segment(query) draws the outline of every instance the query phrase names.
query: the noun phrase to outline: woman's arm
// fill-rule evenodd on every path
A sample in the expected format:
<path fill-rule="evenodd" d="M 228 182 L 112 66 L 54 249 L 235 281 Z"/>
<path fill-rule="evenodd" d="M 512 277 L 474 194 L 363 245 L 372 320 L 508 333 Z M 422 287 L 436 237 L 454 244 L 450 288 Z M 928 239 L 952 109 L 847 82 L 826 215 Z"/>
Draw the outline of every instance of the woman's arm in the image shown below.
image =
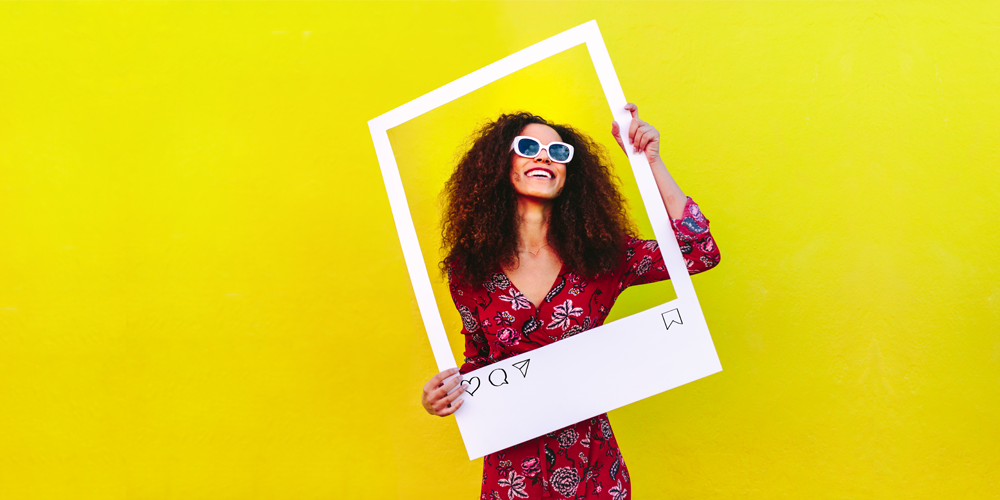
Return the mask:
<path fill-rule="evenodd" d="M 637 105 L 630 103 L 624 107 L 632 114 L 629 135 L 635 152 L 643 151 L 651 167 L 654 178 L 669 216 L 673 219 L 679 219 L 683 217 L 687 198 L 679 186 L 670 174 L 660 156 L 659 150 L 660 140 L 660 134 L 654 127 L 638 118 Z M 617 122 L 612 122 L 612 134 L 624 151 L 625 147 L 620 135 L 619 127 Z"/>
<path fill-rule="evenodd" d="M 651 167 L 653 175 L 672 224 L 689 273 L 694 274 L 710 269 L 719 263 L 721 256 L 709 229 L 709 223 L 695 203 L 685 195 L 668 171 L 660 156 L 660 134 L 653 126 L 638 118 L 638 110 L 636 104 L 630 103 L 625 106 L 632 116 L 629 132 L 634 152 L 643 151 Z M 623 281 L 624 286 L 644 283 L 667 279 L 665 267 L 660 259 L 658 247 L 652 247 L 643 241 L 641 247 L 632 242 L 634 250 L 625 254 L 633 259 L 646 259 L 645 252 L 651 260 L 650 265 L 644 265 L 638 260 L 631 266 L 637 270 L 649 269 L 648 276 L 641 273 L 630 280 Z M 624 151 L 625 147 L 621 137 L 618 122 L 612 122 L 612 134 Z"/>

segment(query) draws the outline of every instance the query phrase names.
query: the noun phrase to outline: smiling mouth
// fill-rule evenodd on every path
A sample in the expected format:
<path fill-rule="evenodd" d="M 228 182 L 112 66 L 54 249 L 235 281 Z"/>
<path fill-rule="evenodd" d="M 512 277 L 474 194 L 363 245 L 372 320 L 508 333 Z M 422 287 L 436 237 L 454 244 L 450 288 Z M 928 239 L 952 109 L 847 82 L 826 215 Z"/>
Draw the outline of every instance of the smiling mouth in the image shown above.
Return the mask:
<path fill-rule="evenodd" d="M 526 176 L 531 178 L 546 179 L 554 179 L 554 173 L 546 169 L 538 168 L 528 170 L 525 174 Z"/>

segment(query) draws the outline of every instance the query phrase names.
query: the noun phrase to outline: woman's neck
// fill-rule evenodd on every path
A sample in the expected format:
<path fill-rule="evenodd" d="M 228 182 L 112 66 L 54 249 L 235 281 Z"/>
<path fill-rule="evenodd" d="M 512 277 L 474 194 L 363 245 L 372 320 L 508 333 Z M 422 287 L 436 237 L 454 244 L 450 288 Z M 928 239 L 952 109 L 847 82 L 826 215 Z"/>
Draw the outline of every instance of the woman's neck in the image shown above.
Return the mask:
<path fill-rule="evenodd" d="M 549 244 L 547 239 L 549 219 L 553 204 L 551 200 L 541 200 L 518 196 L 518 205 L 519 225 L 518 229 L 519 251 L 537 252 L 541 248 Z"/>

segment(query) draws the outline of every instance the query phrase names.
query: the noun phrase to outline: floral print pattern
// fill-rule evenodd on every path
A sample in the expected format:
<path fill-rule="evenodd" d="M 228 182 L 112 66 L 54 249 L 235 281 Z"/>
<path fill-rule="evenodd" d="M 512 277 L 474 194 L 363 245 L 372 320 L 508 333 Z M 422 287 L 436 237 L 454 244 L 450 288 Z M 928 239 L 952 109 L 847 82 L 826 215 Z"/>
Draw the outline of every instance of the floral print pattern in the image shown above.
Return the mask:
<path fill-rule="evenodd" d="M 521 464 L 524 475 L 528 477 L 534 477 L 538 475 L 541 471 L 540 466 L 540 461 L 538 457 L 534 456 L 531 456 L 524 459 Z"/>
<path fill-rule="evenodd" d="M 452 297 L 461 316 L 466 343 L 464 373 L 563 339 L 603 324 L 617 297 L 626 287 L 670 279 L 656 241 L 633 238 L 623 243 L 621 262 L 609 272 L 587 279 L 564 267 L 541 304 L 532 304 L 502 272 L 494 273 L 482 286 L 468 287 L 457 285 L 461 280 L 450 279 Z M 606 413 L 484 457 L 481 499 L 502 500 L 554 498 L 627 500 L 631 489 L 629 475 Z M 682 218 L 671 220 L 690 275 L 701 272 L 717 265 L 721 256 L 709 230 L 709 222 L 689 197 Z"/>
<path fill-rule="evenodd" d="M 512 346 L 517 344 L 519 335 L 515 329 L 509 327 L 505 327 L 500 329 L 497 333 L 497 341 L 506 346 Z"/>
<path fill-rule="evenodd" d="M 628 492 L 626 488 L 622 486 L 621 480 L 618 480 L 615 486 L 611 487 L 607 492 L 612 495 L 612 500 L 626 500 Z"/>
<path fill-rule="evenodd" d="M 558 436 L 559 447 L 562 449 L 567 449 L 577 442 L 578 434 L 576 430 L 572 428 L 566 428 L 559 433 Z"/>
<path fill-rule="evenodd" d="M 520 476 L 511 469 L 508 474 L 507 478 L 501 478 L 498 482 L 498 486 L 509 488 L 508 493 L 508 498 L 512 500 L 515 498 L 529 498 L 525 490 L 524 476 Z"/>
<path fill-rule="evenodd" d="M 554 471 L 551 477 L 551 483 L 553 488 L 564 497 L 571 498 L 575 497 L 580 481 L 579 473 L 575 467 L 563 467 Z"/>
<path fill-rule="evenodd" d="M 517 311 L 523 309 L 529 309 L 532 307 L 530 301 L 520 292 L 513 287 L 508 290 L 509 295 L 500 295 L 500 299 L 507 302 L 510 302 L 512 310 Z"/>
<path fill-rule="evenodd" d="M 554 307 L 549 325 L 545 328 L 550 329 L 561 328 L 563 331 L 570 327 L 572 318 L 582 315 L 584 311 L 582 308 L 574 307 L 572 300 L 567 300 L 562 304 Z"/>

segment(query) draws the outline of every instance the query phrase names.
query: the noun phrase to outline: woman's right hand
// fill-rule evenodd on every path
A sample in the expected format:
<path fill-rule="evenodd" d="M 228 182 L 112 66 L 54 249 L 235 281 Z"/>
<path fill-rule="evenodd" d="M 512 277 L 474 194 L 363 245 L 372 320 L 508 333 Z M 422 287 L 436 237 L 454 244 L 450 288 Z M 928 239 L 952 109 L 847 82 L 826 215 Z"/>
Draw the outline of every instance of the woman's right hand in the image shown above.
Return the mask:
<path fill-rule="evenodd" d="M 459 368 L 452 368 L 443 371 L 432 377 L 424 387 L 421 400 L 423 407 L 430 414 L 444 417 L 453 413 L 462 405 L 465 399 L 458 399 L 465 391 L 461 389 L 453 390 L 462 382 L 462 376 L 457 376 L 445 384 L 444 380 L 459 373 Z"/>

